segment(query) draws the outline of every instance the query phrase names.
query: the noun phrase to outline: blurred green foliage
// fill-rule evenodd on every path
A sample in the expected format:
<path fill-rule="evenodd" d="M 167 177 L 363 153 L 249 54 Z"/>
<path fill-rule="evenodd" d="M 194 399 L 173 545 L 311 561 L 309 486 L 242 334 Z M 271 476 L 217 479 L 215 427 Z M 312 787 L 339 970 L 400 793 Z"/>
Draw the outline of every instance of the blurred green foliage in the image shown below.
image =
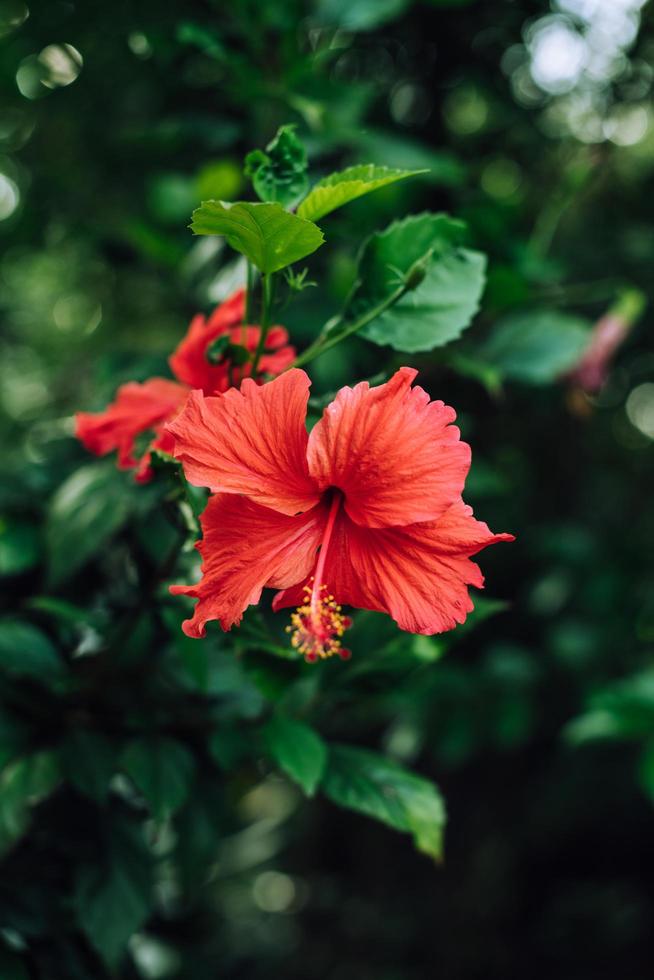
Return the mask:
<path fill-rule="evenodd" d="M 2 488 L 0 494 L 0 851 L 0 976 L 62 980 L 289 976 L 417 980 L 434 972 L 461 979 L 646 977 L 654 911 L 652 851 L 654 776 L 652 507 L 654 388 L 650 306 L 618 354 L 606 386 L 592 398 L 562 379 L 583 348 L 590 326 L 628 285 L 652 298 L 654 133 L 651 98 L 654 28 L 651 4 L 524 0 L 310 0 L 115 4 L 27 3 L 1 0 L 0 238 Z M 242 158 L 290 121 L 309 152 L 312 179 L 368 162 L 429 174 L 395 182 L 318 219 L 329 245 L 304 259 L 321 289 L 303 289 L 281 316 L 300 346 L 349 303 L 377 301 L 389 282 L 371 274 L 357 292 L 357 244 L 409 213 L 444 211 L 466 221 L 468 244 L 488 255 L 488 280 L 478 315 L 464 336 L 434 350 L 418 337 L 410 356 L 378 342 L 380 320 L 312 362 L 314 408 L 338 386 L 414 363 L 431 395 L 455 406 L 474 457 L 466 495 L 492 527 L 516 532 L 518 543 L 481 557 L 491 588 L 465 627 L 435 638 L 406 636 L 384 617 L 360 612 L 351 633 L 352 661 L 310 666 L 289 657 L 284 617 L 252 610 L 239 631 L 194 642 L 181 634 L 182 603 L 166 593 L 169 581 L 189 581 L 198 567 L 192 548 L 171 565 L 203 502 L 193 498 L 180 517 L 177 477 L 163 466 L 147 488 L 86 454 L 72 438 L 72 413 L 104 407 L 120 383 L 162 372 L 192 313 L 210 308 L 244 278 L 244 264 L 218 238 L 193 238 L 185 225 L 202 200 L 249 198 Z M 438 325 L 448 249 L 428 258 L 429 326 Z M 448 804 L 443 865 L 413 852 L 407 832 L 430 854 L 439 853 L 443 814 L 437 784 Z M 473 312 L 479 297 L 454 295 Z"/>

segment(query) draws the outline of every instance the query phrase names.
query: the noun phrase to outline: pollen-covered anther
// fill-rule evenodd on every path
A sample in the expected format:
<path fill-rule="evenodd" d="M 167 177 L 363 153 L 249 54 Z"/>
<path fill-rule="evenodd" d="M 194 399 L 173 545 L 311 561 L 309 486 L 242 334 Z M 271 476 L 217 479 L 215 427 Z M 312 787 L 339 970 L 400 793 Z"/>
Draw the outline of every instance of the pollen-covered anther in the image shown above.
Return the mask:
<path fill-rule="evenodd" d="M 304 588 L 305 602 L 291 615 L 291 624 L 288 629 L 291 634 L 291 645 L 310 663 L 336 655 L 348 660 L 351 655 L 350 651 L 342 648 L 341 639 L 344 633 L 352 624 L 351 618 L 342 613 L 342 608 L 328 591 L 326 586 L 322 585 L 316 592 L 310 584 Z"/>

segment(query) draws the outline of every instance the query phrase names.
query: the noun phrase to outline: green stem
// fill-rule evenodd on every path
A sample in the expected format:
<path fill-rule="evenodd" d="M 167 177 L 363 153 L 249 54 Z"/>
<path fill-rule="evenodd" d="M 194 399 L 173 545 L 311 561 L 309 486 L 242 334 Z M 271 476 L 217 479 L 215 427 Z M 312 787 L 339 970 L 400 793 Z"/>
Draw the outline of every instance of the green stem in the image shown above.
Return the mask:
<path fill-rule="evenodd" d="M 253 315 L 253 304 L 255 281 L 254 267 L 251 262 L 247 261 L 246 268 L 246 292 L 245 303 L 244 324 L 248 324 L 252 323 Z"/>
<path fill-rule="evenodd" d="M 244 316 L 241 331 L 242 346 L 247 347 L 247 325 L 252 324 L 253 302 L 255 277 L 254 276 L 254 268 L 251 262 L 246 261 L 246 287 Z"/>
<path fill-rule="evenodd" d="M 404 283 L 383 300 L 360 317 L 344 327 L 338 334 L 326 338 L 321 336 L 294 360 L 290 367 L 297 367 L 305 364 L 322 354 L 346 338 L 357 332 L 400 300 L 412 287 Z"/>
<path fill-rule="evenodd" d="M 267 274 L 261 276 L 262 288 L 262 308 L 260 324 L 260 334 L 258 344 L 252 359 L 251 377 L 255 379 L 261 357 L 264 351 L 271 320 L 273 297 L 273 274 Z"/>
<path fill-rule="evenodd" d="M 152 573 L 143 591 L 140 603 L 130 611 L 126 615 L 121 623 L 119 623 L 113 637 L 108 643 L 108 651 L 118 653 L 138 624 L 142 616 L 152 604 L 155 591 L 160 582 L 166 579 L 174 569 L 180 552 L 186 540 L 186 531 L 178 534 L 172 546 L 160 564 Z"/>

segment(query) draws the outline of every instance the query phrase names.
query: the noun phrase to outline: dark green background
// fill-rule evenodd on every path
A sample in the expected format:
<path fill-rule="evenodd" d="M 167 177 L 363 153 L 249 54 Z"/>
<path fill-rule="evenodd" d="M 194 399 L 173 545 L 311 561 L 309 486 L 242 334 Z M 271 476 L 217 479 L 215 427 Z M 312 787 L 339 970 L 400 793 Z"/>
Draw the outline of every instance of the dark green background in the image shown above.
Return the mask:
<path fill-rule="evenodd" d="M 654 253 L 654 126 L 650 109 L 654 32 L 651 4 L 615 78 L 584 72 L 566 94 L 538 89 L 529 75 L 526 41 L 552 9 L 538 0 L 285 2 L 52 3 L 34 3 L 20 25 L 22 3 L 1 2 L 0 169 L 21 199 L 13 214 L 0 222 L 1 409 L 2 469 L 0 568 L 6 618 L 0 627 L 0 968 L 1 980 L 264 978 L 508 980 L 521 977 L 573 980 L 650 977 L 654 903 L 653 444 L 625 410 L 631 391 L 654 380 L 650 308 L 619 353 L 609 385 L 579 414 L 564 381 L 535 386 L 509 378 L 496 396 L 459 370 L 456 354 L 476 355 L 507 311 L 557 310 L 597 319 L 626 284 L 651 294 Z M 415 357 L 354 340 L 310 365 L 317 394 L 411 362 L 432 395 L 455 406 L 474 457 L 466 498 L 494 530 L 515 532 L 518 541 L 482 556 L 489 597 L 507 600 L 507 611 L 444 638 L 442 659 L 423 667 L 389 621 L 360 615 L 352 635 L 353 661 L 310 668 L 276 658 L 246 638 L 240 659 L 217 629 L 200 645 L 178 632 L 182 611 L 153 580 L 177 533 L 166 516 L 165 481 L 139 489 L 109 464 L 93 463 L 72 437 L 72 413 L 104 407 L 120 382 L 160 373 L 192 314 L 226 294 L 232 257 L 186 230 L 200 197 L 248 198 L 241 158 L 289 121 L 297 123 L 316 175 L 359 161 L 430 169 L 430 176 L 384 190 L 321 221 L 328 243 L 309 263 L 320 289 L 305 290 L 283 317 L 299 346 L 308 343 L 348 293 L 361 235 L 411 211 L 444 210 L 469 221 L 471 242 L 489 254 L 489 281 L 481 314 L 460 344 Z M 438 783 L 450 817 L 442 867 L 414 852 L 408 838 L 318 797 L 309 802 L 273 771 L 258 748 L 257 723 L 272 702 L 290 698 L 290 707 L 328 738 L 383 750 Z M 174 820 L 153 822 L 128 778 L 135 737 L 170 760 L 162 798 L 180 803 Z M 5 768 L 36 751 L 61 775 L 16 788 Z M 606 138 L 635 109 L 649 114 L 649 129 L 629 145 Z M 60 76 L 36 57 L 49 45 L 71 44 L 84 60 L 77 78 L 74 55 L 59 47 Z M 266 628 L 281 638 L 285 619 L 265 613 Z M 567 26 L 582 36 L 589 26 L 572 18 Z M 175 577 L 192 574 L 187 552 Z M 582 101 L 591 121 L 578 123 Z"/>

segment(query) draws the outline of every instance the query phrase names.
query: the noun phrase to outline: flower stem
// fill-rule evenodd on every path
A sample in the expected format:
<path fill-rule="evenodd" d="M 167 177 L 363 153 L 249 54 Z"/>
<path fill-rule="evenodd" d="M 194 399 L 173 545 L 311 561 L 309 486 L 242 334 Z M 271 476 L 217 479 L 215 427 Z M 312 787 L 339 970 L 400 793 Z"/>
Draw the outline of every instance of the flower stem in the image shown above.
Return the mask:
<path fill-rule="evenodd" d="M 405 282 L 383 300 L 351 323 L 347 324 L 335 335 L 326 335 L 322 334 L 304 351 L 295 360 L 289 367 L 297 367 L 305 364 L 322 354 L 346 338 L 357 332 L 400 300 L 413 287 Z"/>
<path fill-rule="evenodd" d="M 245 306 L 243 320 L 241 326 L 241 342 L 243 347 L 247 347 L 247 327 L 252 321 L 252 314 L 254 290 L 255 281 L 253 264 L 246 260 L 246 279 Z"/>
<path fill-rule="evenodd" d="M 260 360 L 265 348 L 268 333 L 270 326 L 273 297 L 273 274 L 269 273 L 261 276 L 262 288 L 262 308 L 260 324 L 260 334 L 258 343 L 252 359 L 251 377 L 255 380 Z"/>
<path fill-rule="evenodd" d="M 245 301 L 244 324 L 250 324 L 252 321 L 253 303 L 254 287 L 255 283 L 254 268 L 251 262 L 247 261 L 246 270 L 246 294 Z"/>

